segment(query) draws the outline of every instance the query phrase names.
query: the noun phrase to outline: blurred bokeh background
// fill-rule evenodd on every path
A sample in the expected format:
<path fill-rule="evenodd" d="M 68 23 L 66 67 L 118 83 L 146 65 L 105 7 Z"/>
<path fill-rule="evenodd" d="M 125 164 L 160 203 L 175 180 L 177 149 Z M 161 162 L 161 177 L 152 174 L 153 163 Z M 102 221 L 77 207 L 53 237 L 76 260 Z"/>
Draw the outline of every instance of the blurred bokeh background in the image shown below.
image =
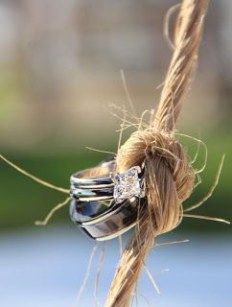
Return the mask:
<path fill-rule="evenodd" d="M 139 115 L 145 109 L 153 109 L 159 100 L 160 88 L 171 55 L 171 51 L 163 34 L 163 24 L 165 13 L 177 1 L 167 0 L 122 1 L 104 0 L 95 1 L 85 0 L 1 0 L 0 8 L 0 152 L 16 163 L 37 176 L 61 186 L 68 187 L 70 174 L 77 170 L 94 165 L 104 159 L 107 155 L 87 150 L 87 146 L 115 152 L 117 148 L 120 120 L 111 114 L 116 111 L 109 105 L 128 106 L 119 72 L 123 68 L 136 111 Z M 56 214 L 50 226 L 42 229 L 34 227 L 34 221 L 43 218 L 53 205 L 62 200 L 63 195 L 33 183 L 0 161 L 0 306 L 33 306 L 74 306 L 76 296 L 93 243 L 86 239 L 69 220 L 68 207 Z M 205 28 L 197 72 L 178 125 L 180 132 L 200 138 L 206 143 L 209 155 L 205 171 L 202 175 L 202 182 L 186 204 L 192 204 L 203 197 L 213 183 L 222 153 L 226 154 L 225 165 L 217 188 L 212 198 L 198 210 L 199 214 L 231 218 L 231 187 L 232 143 L 231 122 L 232 108 L 231 104 L 232 92 L 232 51 L 231 30 L 232 2 L 228 0 L 211 2 Z M 231 227 L 223 224 L 189 219 L 170 235 L 173 240 L 191 238 L 189 245 L 160 248 L 149 258 L 151 271 L 161 283 L 162 298 L 153 292 L 148 280 L 144 276 L 142 295 L 158 306 L 232 306 L 232 296 L 228 286 L 232 262 Z M 104 266 L 106 276 L 100 285 L 99 300 L 102 301 L 115 266 L 118 247 L 117 241 L 109 244 L 111 253 Z M 94 306 L 93 289 L 90 283 L 79 306 Z M 194 155 L 196 144 L 183 138 L 190 155 Z M 201 150 L 196 167 L 201 165 L 205 156 Z M 146 300 L 140 297 L 138 306 L 145 306 Z M 168 277 L 164 278 L 162 273 L 169 266 Z"/>

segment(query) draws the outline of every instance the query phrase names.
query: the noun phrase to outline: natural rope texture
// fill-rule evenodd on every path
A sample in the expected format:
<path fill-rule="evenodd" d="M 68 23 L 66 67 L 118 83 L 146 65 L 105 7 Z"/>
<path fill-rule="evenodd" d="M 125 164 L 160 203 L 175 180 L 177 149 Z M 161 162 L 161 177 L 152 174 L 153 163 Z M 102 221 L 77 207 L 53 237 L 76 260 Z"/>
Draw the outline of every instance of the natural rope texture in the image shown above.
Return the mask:
<path fill-rule="evenodd" d="M 149 129 L 134 132 L 120 149 L 116 158 L 118 171 L 123 171 L 135 165 L 144 165 L 145 173 L 146 199 L 145 204 L 141 204 L 138 216 L 138 223 L 136 227 L 135 234 L 128 244 L 122 255 L 121 259 L 110 288 L 106 301 L 105 307 L 128 307 L 140 272 L 144 263 L 145 258 L 154 243 L 154 238 L 158 235 L 172 230 L 181 222 L 183 215 L 182 202 L 191 195 L 194 185 L 195 173 L 181 144 L 173 136 L 176 122 L 181 109 L 183 96 L 187 89 L 196 63 L 205 14 L 207 10 L 208 0 L 183 0 L 179 12 L 176 22 L 173 41 L 174 49 L 170 65 L 165 80 L 159 105 L 153 122 Z"/>

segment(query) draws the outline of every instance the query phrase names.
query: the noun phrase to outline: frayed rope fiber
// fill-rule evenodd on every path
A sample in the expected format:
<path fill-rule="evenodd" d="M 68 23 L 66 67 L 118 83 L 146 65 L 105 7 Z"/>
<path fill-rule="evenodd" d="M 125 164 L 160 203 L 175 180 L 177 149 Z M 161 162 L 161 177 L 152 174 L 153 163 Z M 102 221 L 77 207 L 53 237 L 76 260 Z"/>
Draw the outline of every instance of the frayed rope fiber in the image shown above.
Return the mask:
<path fill-rule="evenodd" d="M 176 122 L 182 107 L 182 99 L 188 88 L 196 63 L 205 14 L 207 10 L 208 0 L 183 0 L 180 6 L 178 16 L 176 20 L 172 42 L 174 47 L 172 58 L 165 79 L 159 105 L 154 118 L 149 128 L 134 132 L 120 148 L 116 158 L 117 167 L 118 171 L 124 171 L 135 165 L 144 165 L 144 173 L 146 192 L 146 198 L 145 203 L 141 204 L 138 216 L 138 221 L 134 235 L 129 242 L 122 255 L 117 269 L 108 293 L 105 305 L 107 307 L 125 307 L 129 306 L 139 274 L 143 266 L 147 254 L 154 244 L 154 239 L 159 235 L 170 231 L 178 226 L 183 217 L 182 202 L 190 196 L 194 187 L 195 173 L 183 147 L 174 137 L 174 131 Z"/>

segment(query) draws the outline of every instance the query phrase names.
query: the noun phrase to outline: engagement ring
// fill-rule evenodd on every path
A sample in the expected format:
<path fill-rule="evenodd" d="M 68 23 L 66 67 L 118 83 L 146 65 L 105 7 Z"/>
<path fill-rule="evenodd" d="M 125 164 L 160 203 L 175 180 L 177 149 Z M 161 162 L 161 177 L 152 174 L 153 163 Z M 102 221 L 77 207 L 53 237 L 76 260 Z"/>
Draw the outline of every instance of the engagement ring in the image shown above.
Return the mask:
<path fill-rule="evenodd" d="M 100 241 L 106 240 L 117 237 L 135 225 L 137 221 L 139 207 L 142 205 L 145 194 L 144 191 L 143 172 L 139 166 L 133 167 L 122 173 L 115 172 L 116 167 L 115 160 L 108 162 L 102 162 L 99 166 L 78 172 L 72 175 L 70 180 L 71 184 L 70 192 L 72 199 L 70 207 L 70 213 L 71 219 L 81 227 L 90 237 Z"/>

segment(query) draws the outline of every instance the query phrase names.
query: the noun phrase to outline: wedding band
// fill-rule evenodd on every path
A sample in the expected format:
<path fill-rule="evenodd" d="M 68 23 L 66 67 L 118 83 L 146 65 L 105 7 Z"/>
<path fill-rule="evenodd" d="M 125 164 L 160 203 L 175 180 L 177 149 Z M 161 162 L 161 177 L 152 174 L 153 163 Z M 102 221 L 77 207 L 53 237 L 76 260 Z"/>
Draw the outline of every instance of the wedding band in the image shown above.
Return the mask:
<path fill-rule="evenodd" d="M 70 206 L 70 215 L 72 220 L 76 223 L 92 238 L 99 240 L 107 240 L 116 237 L 125 232 L 136 224 L 138 209 L 140 203 L 140 199 L 144 197 L 144 191 L 141 168 L 136 166 L 131 168 L 125 172 L 119 173 L 115 172 L 116 165 L 114 160 L 107 162 L 102 162 L 99 166 L 73 174 L 70 179 L 71 184 L 70 193 L 72 200 Z"/>
<path fill-rule="evenodd" d="M 92 238 L 98 241 L 103 241 L 107 240 L 112 239 L 122 234 L 130 229 L 135 226 L 137 220 L 139 207 L 143 204 L 135 198 L 123 202 L 123 203 L 111 210 L 108 210 L 104 213 L 99 216 L 89 219 L 85 219 L 86 217 L 81 214 L 80 209 L 80 203 L 76 200 L 72 200 L 70 207 L 70 215 L 72 220 L 80 226 L 82 230 L 86 233 Z M 86 204 L 85 205 L 81 208 L 85 208 Z"/>

